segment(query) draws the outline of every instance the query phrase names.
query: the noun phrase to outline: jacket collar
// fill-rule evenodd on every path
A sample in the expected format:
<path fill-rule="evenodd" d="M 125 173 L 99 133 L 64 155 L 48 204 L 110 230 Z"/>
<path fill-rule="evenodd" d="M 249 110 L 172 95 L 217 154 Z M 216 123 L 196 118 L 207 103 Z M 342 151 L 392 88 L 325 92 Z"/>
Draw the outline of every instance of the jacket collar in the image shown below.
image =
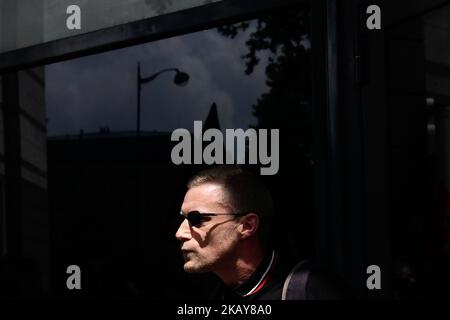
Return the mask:
<path fill-rule="evenodd" d="M 255 271 L 246 282 L 234 289 L 237 294 L 243 297 L 246 297 L 255 294 L 261 290 L 267 283 L 269 279 L 274 268 L 276 261 L 276 254 L 273 249 L 270 253 L 265 256 L 263 260 Z"/>

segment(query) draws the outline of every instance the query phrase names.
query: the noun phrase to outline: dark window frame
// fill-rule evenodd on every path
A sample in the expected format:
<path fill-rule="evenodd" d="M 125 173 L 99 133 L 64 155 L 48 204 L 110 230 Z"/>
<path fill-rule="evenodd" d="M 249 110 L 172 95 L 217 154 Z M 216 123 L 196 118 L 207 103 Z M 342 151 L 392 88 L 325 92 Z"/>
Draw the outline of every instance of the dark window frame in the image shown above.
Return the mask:
<path fill-rule="evenodd" d="M 192 8 L 107 28 L 92 32 L 11 51 L 0 54 L 0 75 L 7 72 L 39 66 L 122 48 L 212 28 L 217 26 L 254 18 L 266 13 L 300 5 L 310 0 L 258 0 L 257 7 L 254 0 L 224 0 L 219 2 Z"/>
<path fill-rule="evenodd" d="M 333 1 L 323 0 L 257 0 L 223 0 L 219 2 L 120 25 L 84 34 L 45 43 L 0 54 L 0 76 L 22 70 L 96 54 L 200 31 L 228 24 L 257 18 L 265 14 L 297 8 L 306 3 L 310 3 L 311 15 L 312 75 L 313 133 L 314 174 L 315 210 L 315 226 L 317 243 L 315 249 L 320 264 L 327 265 L 335 247 L 331 244 L 336 235 L 331 235 L 329 229 L 330 211 L 340 211 L 330 205 L 330 199 L 337 196 L 337 191 L 330 187 L 332 171 L 330 166 L 336 159 L 336 148 L 342 147 L 333 139 L 333 132 L 337 130 L 335 123 L 339 120 L 329 110 L 330 105 L 337 106 L 337 97 L 330 90 L 327 83 L 331 73 L 335 76 L 336 70 L 328 70 L 335 60 L 328 60 L 330 56 L 336 59 L 337 49 L 332 45 L 336 40 L 337 34 L 328 35 L 327 31 L 337 25 L 336 13 L 330 17 L 329 7 Z"/>

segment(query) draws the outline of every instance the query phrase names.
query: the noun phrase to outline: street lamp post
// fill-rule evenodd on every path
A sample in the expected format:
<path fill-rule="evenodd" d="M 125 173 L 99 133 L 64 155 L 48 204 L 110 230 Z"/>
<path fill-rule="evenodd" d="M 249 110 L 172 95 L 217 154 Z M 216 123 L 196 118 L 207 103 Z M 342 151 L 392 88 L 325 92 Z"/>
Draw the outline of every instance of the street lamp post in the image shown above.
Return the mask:
<path fill-rule="evenodd" d="M 138 62 L 137 71 L 137 122 L 136 126 L 137 128 L 137 136 L 135 145 L 136 167 L 136 185 L 136 226 L 137 247 L 139 251 L 141 242 L 140 235 L 141 235 L 140 228 L 140 167 L 139 162 L 140 158 L 139 145 L 141 133 L 140 119 L 141 115 L 141 88 L 143 84 L 148 83 L 152 81 L 157 78 L 161 74 L 167 72 L 173 71 L 176 73 L 173 82 L 178 86 L 185 86 L 188 82 L 190 77 L 187 73 L 183 72 L 176 68 L 170 68 L 164 69 L 148 77 L 142 77 L 141 74 L 140 62 Z"/>
<path fill-rule="evenodd" d="M 150 82 L 157 78 L 161 74 L 167 72 L 173 71 L 176 73 L 173 82 L 178 86 L 185 86 L 188 82 L 190 77 L 186 72 L 181 71 L 177 68 L 169 68 L 161 70 L 154 74 L 148 77 L 142 78 L 141 73 L 140 62 L 138 62 L 137 71 L 137 81 L 138 85 L 137 86 L 137 136 L 139 137 L 141 133 L 140 125 L 141 105 L 141 90 L 142 84 Z"/>
<path fill-rule="evenodd" d="M 141 75 L 140 62 L 138 62 L 137 79 L 137 136 L 140 136 L 140 121 L 141 103 Z"/>

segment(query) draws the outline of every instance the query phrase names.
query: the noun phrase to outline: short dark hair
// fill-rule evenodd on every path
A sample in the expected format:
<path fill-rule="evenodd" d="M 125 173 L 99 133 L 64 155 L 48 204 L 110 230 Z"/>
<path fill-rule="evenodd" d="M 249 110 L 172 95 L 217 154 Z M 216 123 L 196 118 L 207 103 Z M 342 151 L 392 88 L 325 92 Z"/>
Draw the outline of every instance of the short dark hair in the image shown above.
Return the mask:
<path fill-rule="evenodd" d="M 188 189 L 207 183 L 218 183 L 224 188 L 224 194 L 223 205 L 228 207 L 235 212 L 252 212 L 258 214 L 260 221 L 259 227 L 257 233 L 259 239 L 264 247 L 267 247 L 270 236 L 270 227 L 274 209 L 273 200 L 268 188 L 264 185 L 259 176 L 236 165 L 223 165 L 203 170 L 193 176 L 189 181 L 187 185 Z"/>

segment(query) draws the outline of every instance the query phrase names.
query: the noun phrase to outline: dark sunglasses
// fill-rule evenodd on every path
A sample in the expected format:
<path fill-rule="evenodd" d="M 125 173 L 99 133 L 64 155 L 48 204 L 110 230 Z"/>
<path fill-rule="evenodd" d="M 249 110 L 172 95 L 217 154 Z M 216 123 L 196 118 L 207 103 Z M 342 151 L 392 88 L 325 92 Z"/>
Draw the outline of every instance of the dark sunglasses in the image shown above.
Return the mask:
<path fill-rule="evenodd" d="M 203 222 L 204 222 L 206 217 L 216 216 L 225 215 L 238 216 L 242 216 L 247 214 L 249 213 L 201 213 L 198 211 L 190 211 L 192 212 L 188 212 L 185 216 L 182 211 L 180 213 L 184 218 L 188 220 L 189 224 L 192 226 L 198 226 Z"/>

